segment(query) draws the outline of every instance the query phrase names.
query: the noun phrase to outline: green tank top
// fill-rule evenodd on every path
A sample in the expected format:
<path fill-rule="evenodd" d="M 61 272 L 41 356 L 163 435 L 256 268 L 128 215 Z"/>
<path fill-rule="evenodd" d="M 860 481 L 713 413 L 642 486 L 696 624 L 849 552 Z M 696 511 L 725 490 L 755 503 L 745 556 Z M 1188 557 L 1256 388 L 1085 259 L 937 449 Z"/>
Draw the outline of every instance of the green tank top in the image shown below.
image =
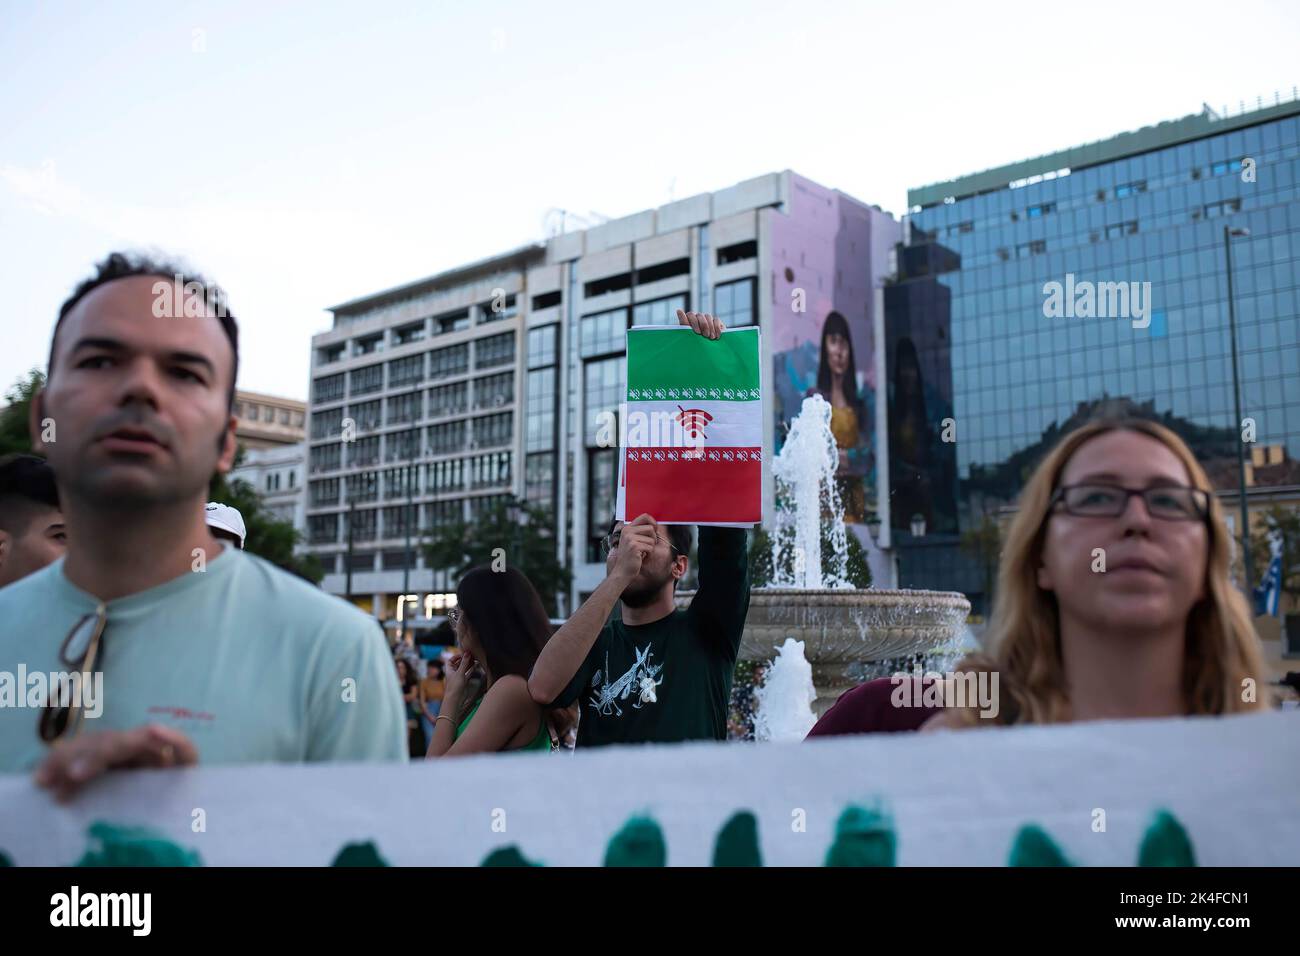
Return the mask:
<path fill-rule="evenodd" d="M 520 751 L 544 751 L 548 752 L 552 750 L 552 742 L 544 714 L 540 719 L 540 724 L 538 732 L 530 742 L 521 747 L 516 749 Z M 464 733 L 482 703 L 483 697 L 480 698 L 457 728 L 456 740 Z"/>

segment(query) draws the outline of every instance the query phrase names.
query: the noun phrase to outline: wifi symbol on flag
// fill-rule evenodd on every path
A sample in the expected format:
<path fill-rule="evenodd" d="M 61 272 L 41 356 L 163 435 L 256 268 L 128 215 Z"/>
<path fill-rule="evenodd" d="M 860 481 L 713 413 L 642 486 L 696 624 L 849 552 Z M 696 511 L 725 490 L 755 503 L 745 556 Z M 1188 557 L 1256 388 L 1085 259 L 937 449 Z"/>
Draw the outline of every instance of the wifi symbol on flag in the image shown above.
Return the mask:
<path fill-rule="evenodd" d="M 710 413 L 701 409 L 684 409 L 678 404 L 679 413 L 675 418 L 689 436 L 693 438 L 698 435 L 703 436 L 705 427 L 712 421 L 713 417 Z"/>

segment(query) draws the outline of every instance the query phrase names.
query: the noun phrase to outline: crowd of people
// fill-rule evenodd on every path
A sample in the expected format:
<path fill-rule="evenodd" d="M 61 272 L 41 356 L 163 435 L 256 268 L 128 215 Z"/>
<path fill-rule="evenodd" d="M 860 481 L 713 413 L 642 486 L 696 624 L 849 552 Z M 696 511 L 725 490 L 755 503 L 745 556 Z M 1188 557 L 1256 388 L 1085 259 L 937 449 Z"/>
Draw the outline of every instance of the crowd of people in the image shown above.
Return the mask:
<path fill-rule="evenodd" d="M 177 315 L 158 315 L 153 286 L 185 272 L 173 264 L 113 254 L 63 304 L 52 332 L 47 382 L 31 404 L 34 451 L 0 464 L 0 670 L 103 673 L 103 714 L 88 719 L 78 699 L 52 701 L 38 713 L 0 706 L 0 771 L 35 770 L 37 782 L 65 798 L 108 769 L 189 764 L 436 759 L 471 754 L 726 739 L 731 689 L 751 592 L 745 529 L 701 526 L 697 532 L 698 590 L 686 609 L 674 605 L 696 536 L 689 526 L 660 524 L 649 514 L 611 523 L 603 541 L 607 577 L 561 627 L 553 628 L 537 591 L 518 569 L 473 568 L 460 580 L 449 619 L 456 645 L 442 660 L 394 656 L 372 617 L 243 550 L 242 520 L 205 500 L 210 477 L 231 467 L 236 449 L 232 408 L 239 357 L 238 327 L 219 288 L 185 274 L 187 301 Z M 1072 433 L 1039 465 L 1025 489 L 1001 559 L 999 599 L 986 650 L 957 666 L 1000 675 L 1003 701 L 993 720 L 971 708 L 891 707 L 889 680 L 868 682 L 843 696 L 811 735 L 1231 713 L 1268 707 L 1268 681 L 1246 603 L 1229 578 L 1229 536 L 1210 482 L 1183 441 L 1159 424 L 1127 420 L 1092 423 Z M 723 324 L 708 314 L 679 312 L 679 322 L 714 342 Z M 1105 573 L 1090 573 L 1099 550 L 1106 555 Z M 57 439 L 41 435 L 46 420 L 57 422 Z"/>

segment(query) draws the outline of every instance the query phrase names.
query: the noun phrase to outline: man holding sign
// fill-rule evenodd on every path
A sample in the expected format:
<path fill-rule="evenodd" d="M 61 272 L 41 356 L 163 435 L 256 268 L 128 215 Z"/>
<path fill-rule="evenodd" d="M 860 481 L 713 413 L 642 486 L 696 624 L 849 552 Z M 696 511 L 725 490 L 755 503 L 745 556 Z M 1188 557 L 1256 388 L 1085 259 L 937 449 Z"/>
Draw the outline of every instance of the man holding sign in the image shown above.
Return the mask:
<path fill-rule="evenodd" d="M 568 706 L 577 701 L 582 705 L 577 747 L 725 738 L 731 683 L 749 601 L 749 574 L 744 526 L 699 528 L 699 588 L 688 609 L 674 608 L 675 585 L 687 573 L 691 536 L 689 524 L 660 524 L 655 516 L 643 512 L 630 522 L 615 520 L 603 542 L 608 577 L 545 645 L 528 682 L 534 700 L 545 705 Z M 694 370 L 702 368 L 699 354 L 716 355 L 725 376 L 729 363 L 723 323 L 712 315 L 678 311 L 678 319 L 708 342 L 693 340 Z M 634 386 L 633 355 L 629 348 L 629 399 Z M 707 446 L 695 440 L 689 452 L 698 456 Z M 606 621 L 621 601 L 621 618 Z M 668 330 L 655 330 L 660 334 L 681 336 Z"/>

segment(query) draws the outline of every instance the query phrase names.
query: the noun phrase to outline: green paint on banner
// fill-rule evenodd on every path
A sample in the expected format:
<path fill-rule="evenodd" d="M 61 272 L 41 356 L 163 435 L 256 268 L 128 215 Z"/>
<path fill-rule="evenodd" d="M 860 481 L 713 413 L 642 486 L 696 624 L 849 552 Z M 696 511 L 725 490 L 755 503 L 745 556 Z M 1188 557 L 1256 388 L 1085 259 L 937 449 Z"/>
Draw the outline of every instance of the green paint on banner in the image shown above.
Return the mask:
<path fill-rule="evenodd" d="M 607 847 L 604 863 L 605 867 L 666 867 L 666 847 L 662 831 L 654 821 L 647 817 L 633 817 L 611 839 Z"/>
<path fill-rule="evenodd" d="M 363 843 L 351 843 L 344 846 L 336 856 L 330 866 L 335 867 L 386 867 L 390 865 L 378 852 L 373 842 L 368 841 Z"/>
<path fill-rule="evenodd" d="M 75 865 L 79 867 L 195 867 L 203 865 L 198 853 L 175 844 L 162 835 L 146 828 L 117 826 L 101 821 L 91 825 L 87 832 L 92 844 Z"/>
<path fill-rule="evenodd" d="M 1173 815 L 1161 809 L 1144 835 L 1139 852 L 1138 867 L 1196 867 L 1193 847 L 1186 831 Z"/>
<path fill-rule="evenodd" d="M 720 830 L 716 841 L 712 866 L 717 867 L 759 867 L 763 865 L 758 840 L 757 822 L 754 814 L 748 811 L 742 811 L 733 815 Z"/>
<path fill-rule="evenodd" d="M 842 813 L 836 824 L 834 841 L 827 853 L 824 865 L 828 867 L 895 867 L 896 838 L 891 821 L 883 811 L 866 809 L 858 806 L 850 805 Z"/>
<path fill-rule="evenodd" d="M 751 328 L 725 333 L 716 340 L 706 339 L 685 328 L 679 330 L 633 329 L 628 331 L 627 354 L 627 376 L 628 400 L 672 400 L 692 398 L 738 401 L 758 401 L 760 384 L 758 330 Z M 662 397 L 655 390 L 664 390 Z"/>
<path fill-rule="evenodd" d="M 481 862 L 480 867 L 541 867 L 543 864 L 528 860 L 514 844 L 493 851 Z"/>
<path fill-rule="evenodd" d="M 1008 865 L 1012 867 L 1069 867 L 1073 865 L 1047 833 L 1040 827 L 1035 824 L 1028 824 L 1021 827 L 1017 833 L 1011 849 Z"/>

